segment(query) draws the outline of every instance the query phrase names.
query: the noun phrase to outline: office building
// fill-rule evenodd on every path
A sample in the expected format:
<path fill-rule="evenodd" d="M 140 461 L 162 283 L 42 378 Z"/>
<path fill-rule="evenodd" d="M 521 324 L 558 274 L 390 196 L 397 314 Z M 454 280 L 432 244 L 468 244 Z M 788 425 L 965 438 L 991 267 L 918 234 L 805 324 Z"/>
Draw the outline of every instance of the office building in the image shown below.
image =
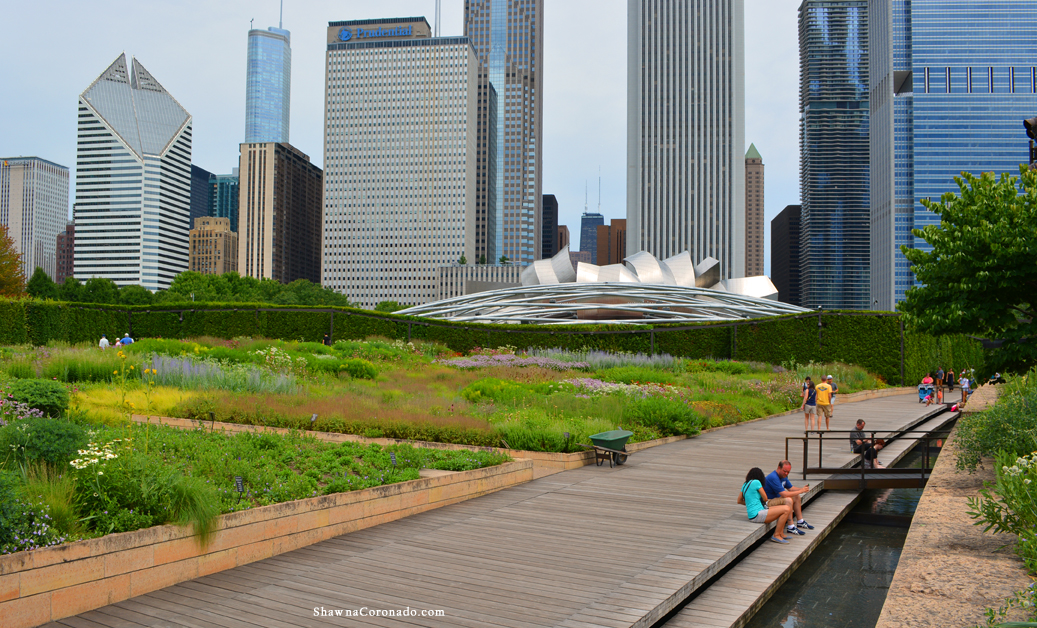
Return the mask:
<path fill-rule="evenodd" d="M 1028 162 L 1028 147 L 1022 120 L 1037 115 L 1037 5 L 1028 0 L 888 0 L 870 3 L 871 167 L 871 308 L 892 311 L 916 280 L 900 247 L 931 249 L 925 241 L 912 235 L 912 230 L 939 223 L 939 218 L 920 205 L 920 198 L 938 199 L 946 192 L 960 193 L 952 178 L 962 172 L 1019 175 L 1019 164 Z"/>
<path fill-rule="evenodd" d="M 570 262 L 575 270 L 577 268 L 579 263 L 582 262 L 590 264 L 591 263 L 591 253 L 588 251 L 569 251 Z"/>
<path fill-rule="evenodd" d="M 39 266 L 52 278 L 56 273 L 56 237 L 64 229 L 68 219 L 69 185 L 69 171 L 67 167 L 36 157 L 10 157 L 0 159 L 0 223 L 6 226 L 10 237 L 21 255 L 23 271 L 27 280 Z"/>
<path fill-rule="evenodd" d="M 220 274 L 238 270 L 238 235 L 231 230 L 229 218 L 204 216 L 196 219 L 194 223 L 195 227 L 190 232 L 190 270 L 204 274 Z"/>
<path fill-rule="evenodd" d="M 73 222 L 68 222 L 64 230 L 57 235 L 56 240 L 56 270 L 52 280 L 59 284 L 64 283 L 65 279 L 74 276 L 74 256 L 75 234 L 75 226 Z"/>
<path fill-rule="evenodd" d="M 564 248 L 570 245 L 570 233 L 568 227 L 565 225 L 558 225 L 558 250 L 555 252 L 556 254 Z"/>
<path fill-rule="evenodd" d="M 488 260 L 503 256 L 526 265 L 541 257 L 541 220 L 542 102 L 543 22 L 544 0 L 466 0 L 465 5 L 465 34 L 471 41 L 478 59 L 478 198 L 477 245 L 480 253 L 486 251 Z"/>
<path fill-rule="evenodd" d="M 802 307 L 833 309 L 869 309 L 870 280 L 869 177 L 869 109 L 868 0 L 804 0 L 799 10 L 801 156 L 800 181 L 801 195 L 800 298 Z"/>
<path fill-rule="evenodd" d="M 744 0 L 628 0 L 627 208 L 628 254 L 646 251 L 662 259 L 687 251 L 695 261 L 711 257 L 719 260 L 722 278 L 745 276 L 744 107 Z"/>
<path fill-rule="evenodd" d="M 248 32 L 248 41 L 246 85 L 245 143 L 289 143 L 291 64 L 290 32 L 281 28 L 270 27 L 266 30 L 254 29 Z"/>
<path fill-rule="evenodd" d="M 191 169 L 191 176 L 190 219 L 192 226 L 197 218 L 209 215 L 211 201 L 210 197 L 211 193 L 210 180 L 213 174 L 206 170 L 192 164 Z"/>
<path fill-rule="evenodd" d="M 520 276 L 525 267 L 517 264 L 498 265 L 494 264 L 480 265 L 456 265 L 439 267 L 435 300 L 441 300 L 454 297 L 521 285 Z"/>
<path fill-rule="evenodd" d="M 244 143 L 240 145 L 240 166 L 238 256 L 238 271 L 240 275 L 258 278 L 269 278 L 286 284 L 299 279 L 320 283 L 320 270 L 322 170 L 311 163 L 307 155 L 288 144 L 268 142 L 264 143 Z"/>
<path fill-rule="evenodd" d="M 626 250 L 627 244 L 626 219 L 613 219 L 610 225 L 602 225 L 597 227 L 596 246 L 596 265 L 621 264 L 627 255 Z"/>
<path fill-rule="evenodd" d="M 430 27 L 423 17 L 330 22 L 327 33 L 323 285 L 348 295 L 350 300 L 370 309 L 385 299 L 413 305 L 436 299 L 438 269 L 461 259 L 476 262 L 476 112 L 478 65 L 468 37 L 432 37 Z M 372 89 L 376 85 L 395 85 L 394 89 Z"/>
<path fill-rule="evenodd" d="M 239 187 L 239 167 L 234 167 L 231 174 L 218 175 L 214 174 L 210 176 L 209 207 L 208 216 L 228 218 L 230 222 L 230 230 L 236 233 L 238 229 Z"/>
<path fill-rule="evenodd" d="M 595 212 L 591 213 L 586 211 L 581 217 L 580 250 L 590 252 L 591 262 L 597 264 L 597 227 L 604 224 L 604 218 L 602 214 Z"/>
<path fill-rule="evenodd" d="M 131 63 L 122 54 L 79 96 L 75 215 L 76 226 L 75 249 L 75 276 L 83 281 L 96 276 L 110 279 L 119 285 L 139 284 L 150 290 L 167 289 L 177 274 L 187 270 L 189 258 L 192 128 L 192 117 L 135 58 Z"/>
<path fill-rule="evenodd" d="M 745 172 L 746 184 L 745 207 L 746 217 L 745 240 L 746 262 L 745 273 L 747 277 L 764 275 L 764 165 L 760 154 L 753 143 L 751 144 L 745 156 Z"/>
<path fill-rule="evenodd" d="M 548 258 L 557 253 L 560 249 L 558 245 L 558 201 L 554 194 L 544 194 L 542 197 L 542 210 L 541 214 L 542 226 L 542 230 L 541 253 L 544 258 Z"/>
<path fill-rule="evenodd" d="M 778 290 L 778 300 L 793 305 L 800 305 L 800 214 L 802 209 L 800 205 L 787 205 L 771 222 L 771 268 L 770 277 L 773 284 Z"/>

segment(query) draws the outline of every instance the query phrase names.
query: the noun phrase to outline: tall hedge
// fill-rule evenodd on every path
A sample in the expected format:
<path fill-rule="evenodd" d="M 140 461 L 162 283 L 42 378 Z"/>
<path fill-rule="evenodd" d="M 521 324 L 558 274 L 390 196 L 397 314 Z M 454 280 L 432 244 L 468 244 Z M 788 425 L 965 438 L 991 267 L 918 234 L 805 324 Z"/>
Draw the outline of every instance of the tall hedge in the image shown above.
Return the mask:
<path fill-rule="evenodd" d="M 0 344 L 44 344 L 51 340 L 95 342 L 103 332 L 113 340 L 127 331 L 137 337 L 181 338 L 203 336 L 226 338 L 249 336 L 294 340 L 319 341 L 330 331 L 334 340 L 374 337 L 438 341 L 457 351 L 511 345 L 520 348 L 547 347 L 664 353 L 687 358 L 728 358 L 778 363 L 792 359 L 800 363 L 812 361 L 838 361 L 862 366 L 894 385 L 901 382 L 901 333 L 899 316 L 864 312 L 823 312 L 735 322 L 693 324 L 540 326 L 536 325 L 493 325 L 439 321 L 348 308 L 277 306 L 254 304 L 169 304 L 132 307 L 0 299 Z M 982 367 L 982 350 L 977 342 L 965 337 L 934 338 L 908 331 L 905 335 L 905 381 L 909 384 L 919 381 L 926 371 L 943 368 Z"/>

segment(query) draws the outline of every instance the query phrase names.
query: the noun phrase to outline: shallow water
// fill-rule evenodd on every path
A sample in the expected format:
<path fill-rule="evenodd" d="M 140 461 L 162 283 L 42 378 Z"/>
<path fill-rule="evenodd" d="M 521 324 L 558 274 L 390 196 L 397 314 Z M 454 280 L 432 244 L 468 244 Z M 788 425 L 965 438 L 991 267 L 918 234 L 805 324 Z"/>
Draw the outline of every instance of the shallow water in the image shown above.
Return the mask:
<path fill-rule="evenodd" d="M 746 628 L 815 628 L 826 627 L 873 628 L 876 624 L 908 532 L 908 528 L 848 522 L 843 520 L 750 621 Z M 923 489 L 877 489 L 867 491 L 851 513 L 869 513 L 875 515 L 913 515 Z M 920 450 L 905 457 L 896 467 L 921 467 L 924 458 Z M 930 455 L 935 457 L 937 450 L 933 449 Z M 809 506 L 805 513 L 809 521 Z"/>

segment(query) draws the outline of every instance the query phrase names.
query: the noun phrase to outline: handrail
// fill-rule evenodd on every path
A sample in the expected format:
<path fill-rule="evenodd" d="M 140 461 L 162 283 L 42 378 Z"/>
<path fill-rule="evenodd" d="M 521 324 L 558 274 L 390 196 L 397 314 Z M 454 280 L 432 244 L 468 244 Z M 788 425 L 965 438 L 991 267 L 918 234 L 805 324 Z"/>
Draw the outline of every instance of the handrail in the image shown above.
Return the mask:
<path fill-rule="evenodd" d="M 849 434 L 860 431 L 870 434 L 870 441 L 875 442 L 878 434 L 884 435 L 878 437 L 890 440 L 897 440 L 909 434 L 923 434 L 912 439 L 919 441 L 926 440 L 926 445 L 922 469 L 930 469 L 929 462 L 929 446 L 932 440 L 944 440 L 948 438 L 951 430 L 921 430 L 908 429 L 904 430 L 806 430 L 804 436 L 785 436 L 785 459 L 788 460 L 790 451 L 789 445 L 790 441 L 801 441 L 803 445 L 803 463 L 801 467 L 803 480 L 810 474 L 837 473 L 843 473 L 854 467 L 822 467 L 824 434 Z M 818 467 L 809 467 L 809 443 L 814 440 L 818 441 Z M 860 465 L 863 479 L 865 467 Z M 868 469 L 868 471 L 883 471 L 880 469 Z M 905 469 L 897 469 L 898 472 L 905 472 Z M 809 436 L 815 432 L 816 437 Z"/>

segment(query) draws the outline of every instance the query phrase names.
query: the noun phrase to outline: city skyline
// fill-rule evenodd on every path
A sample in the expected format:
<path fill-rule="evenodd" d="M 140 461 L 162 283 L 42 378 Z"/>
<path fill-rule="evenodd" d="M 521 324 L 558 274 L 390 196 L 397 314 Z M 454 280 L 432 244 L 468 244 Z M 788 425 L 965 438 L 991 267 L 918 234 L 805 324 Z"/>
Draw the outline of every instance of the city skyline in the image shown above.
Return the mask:
<path fill-rule="evenodd" d="M 8 67 L 10 84 L 19 96 L 0 103 L 4 119 L 21 121 L 3 128 L 0 154 L 35 155 L 70 167 L 74 165 L 75 102 L 78 94 L 120 50 L 134 50 L 194 117 L 194 163 L 212 172 L 225 173 L 238 163 L 237 150 L 245 120 L 245 78 L 249 20 L 254 18 L 256 29 L 278 23 L 278 3 L 225 2 L 217 8 L 188 0 L 176 12 L 118 2 L 100 15 L 87 4 L 66 3 L 67 22 L 53 23 L 54 6 L 19 6 L 12 8 L 12 47 L 40 54 L 26 54 L 27 63 Z M 627 2 L 623 1 L 547 4 L 544 17 L 543 193 L 559 197 L 559 224 L 577 226 L 583 207 L 583 182 L 596 178 L 599 165 L 602 172 L 602 212 L 608 219 L 624 217 L 626 193 L 625 88 Z M 768 174 L 766 223 L 787 204 L 797 202 L 798 154 L 796 97 L 787 86 L 798 81 L 794 3 L 777 7 L 763 0 L 746 0 L 746 56 L 760 60 L 746 69 L 746 139 L 772 158 Z M 313 157 L 314 163 L 323 168 L 324 31 L 329 20 L 421 15 L 434 20 L 433 0 L 410 0 L 348 7 L 348 11 L 332 2 L 284 3 L 284 24 L 292 30 L 292 144 Z M 443 3 L 441 31 L 443 36 L 463 34 L 463 1 L 449 0 Z M 76 34 L 84 29 L 112 44 L 70 54 Z M 150 19 L 166 24 L 177 37 L 157 37 L 134 28 L 133 24 Z M 206 13 L 206 20 L 189 19 L 193 11 Z M 572 29 L 577 22 L 591 27 Z"/>

